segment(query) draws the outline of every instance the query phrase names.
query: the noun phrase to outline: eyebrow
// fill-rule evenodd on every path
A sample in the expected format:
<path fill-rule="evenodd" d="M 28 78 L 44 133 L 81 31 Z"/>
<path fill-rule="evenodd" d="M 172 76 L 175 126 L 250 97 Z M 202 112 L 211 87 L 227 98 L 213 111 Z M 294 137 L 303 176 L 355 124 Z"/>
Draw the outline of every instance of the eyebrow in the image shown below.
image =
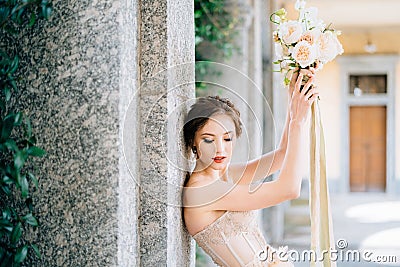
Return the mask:
<path fill-rule="evenodd" d="M 201 136 L 205 135 L 216 136 L 214 134 L 208 133 L 204 133 L 202 134 L 201 135 Z M 227 131 L 229 132 L 225 132 L 224 135 L 227 134 L 234 132 L 232 131 Z"/>

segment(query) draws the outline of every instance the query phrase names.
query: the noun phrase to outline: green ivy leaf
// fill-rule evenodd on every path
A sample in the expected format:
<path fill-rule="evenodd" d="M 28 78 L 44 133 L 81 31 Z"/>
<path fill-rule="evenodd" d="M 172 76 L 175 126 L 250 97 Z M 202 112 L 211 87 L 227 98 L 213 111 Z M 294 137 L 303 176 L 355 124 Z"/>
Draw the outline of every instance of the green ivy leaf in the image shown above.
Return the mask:
<path fill-rule="evenodd" d="M 9 177 L 6 175 L 4 175 L 3 178 L 3 183 L 7 185 L 9 185 L 15 182 L 14 181 L 14 180 Z"/>
<path fill-rule="evenodd" d="M 36 15 L 35 13 L 31 13 L 31 14 L 28 26 L 30 28 L 35 24 L 36 20 Z"/>
<path fill-rule="evenodd" d="M 25 163 L 26 160 L 28 155 L 27 154 L 25 149 L 24 149 L 16 152 L 14 156 L 14 165 L 17 170 L 21 169 Z"/>
<path fill-rule="evenodd" d="M 1 98 L 0 101 L 0 108 L 2 111 L 5 110 L 5 106 L 6 108 L 5 103 Z"/>
<path fill-rule="evenodd" d="M 7 85 L 4 89 L 4 92 L 6 101 L 9 101 L 11 98 L 11 91 L 9 87 Z"/>
<path fill-rule="evenodd" d="M 33 252 L 34 250 L 36 255 L 40 260 L 42 257 L 42 253 L 41 255 L 39 249 L 35 244 L 31 244 L 31 247 L 33 248 Z"/>
<path fill-rule="evenodd" d="M 38 222 L 36 218 L 31 214 L 33 213 L 30 213 L 21 218 L 25 221 L 25 222 L 33 226 L 38 226 Z"/>
<path fill-rule="evenodd" d="M 13 226 L 11 222 L 10 223 L 9 219 L 3 219 L 5 218 L 1 219 L 0 220 L 0 229 L 3 229 L 8 232 L 12 232 L 13 228 Z"/>
<path fill-rule="evenodd" d="M 37 189 L 38 187 L 38 180 L 34 174 L 30 172 L 28 172 L 28 175 L 34 184 Z"/>
<path fill-rule="evenodd" d="M 2 212 L 2 215 L 3 219 L 8 220 L 12 219 L 11 218 L 11 212 L 9 208 L 5 208 Z"/>
<path fill-rule="evenodd" d="M 33 210 L 33 202 L 32 198 L 28 197 L 25 201 L 25 203 L 31 213 Z"/>
<path fill-rule="evenodd" d="M 9 80 L 12 87 L 15 91 L 18 91 L 18 88 L 15 80 L 13 76 L 12 78 L 9 79 L 11 80 Z M 11 94 L 10 97 L 11 99 Z"/>
<path fill-rule="evenodd" d="M 9 186 L 7 185 L 2 185 L 1 188 L 6 195 L 10 196 L 11 194 L 11 190 Z"/>
<path fill-rule="evenodd" d="M 36 255 L 39 259 L 41 258 L 41 254 L 39 250 L 39 249 L 36 244 L 31 244 L 31 246 L 34 251 Z"/>
<path fill-rule="evenodd" d="M 31 136 L 28 141 L 30 144 L 36 144 L 37 141 L 35 136 Z"/>
<path fill-rule="evenodd" d="M 10 135 L 13 129 L 14 125 L 14 114 L 10 114 L 6 116 L 3 122 L 1 136 L 2 139 L 7 139 Z"/>
<path fill-rule="evenodd" d="M 18 263 L 22 263 L 25 259 L 27 255 L 28 249 L 28 245 L 25 245 L 17 249 L 17 251 L 14 257 L 14 262 Z"/>
<path fill-rule="evenodd" d="M 10 74 L 16 73 L 14 72 L 17 70 L 19 63 L 19 57 L 16 55 L 13 60 L 10 66 L 10 70 L 7 72 Z"/>
<path fill-rule="evenodd" d="M 8 149 L 11 151 L 18 151 L 18 148 L 14 140 L 10 138 L 9 139 L 8 138 L 4 144 L 7 148 Z"/>
<path fill-rule="evenodd" d="M 21 226 L 23 225 L 19 222 L 16 226 L 15 225 L 11 233 L 10 241 L 12 244 L 16 244 L 18 242 L 22 235 L 22 231 Z"/>
<path fill-rule="evenodd" d="M 15 114 L 14 122 L 14 126 L 19 126 L 21 124 L 23 117 L 23 113 L 21 112 L 19 112 Z"/>
<path fill-rule="evenodd" d="M 27 198 L 27 197 L 29 193 L 29 185 L 26 175 L 21 175 L 19 176 L 20 178 L 18 182 L 21 189 L 21 192 L 22 198 Z"/>
<path fill-rule="evenodd" d="M 23 23 L 22 17 L 24 12 L 25 12 L 25 8 L 22 8 L 18 10 L 15 21 L 19 24 L 22 25 Z"/>
<path fill-rule="evenodd" d="M 30 147 L 29 147 L 28 151 L 28 155 L 31 155 L 37 157 L 41 157 L 45 155 L 47 153 L 44 150 L 36 146 L 32 146 Z"/>
<path fill-rule="evenodd" d="M 45 18 L 48 19 L 51 17 L 52 13 L 53 10 L 51 6 L 48 6 L 46 9 L 46 14 Z"/>

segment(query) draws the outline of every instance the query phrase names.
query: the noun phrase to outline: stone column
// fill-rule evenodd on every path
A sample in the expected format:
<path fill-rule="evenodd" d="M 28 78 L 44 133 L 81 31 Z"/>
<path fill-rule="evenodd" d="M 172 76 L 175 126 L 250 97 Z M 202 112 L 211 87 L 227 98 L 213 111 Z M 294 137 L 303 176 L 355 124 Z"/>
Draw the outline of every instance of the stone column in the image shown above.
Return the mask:
<path fill-rule="evenodd" d="M 12 48 L 20 52 L 23 77 L 17 106 L 32 118 L 34 132 L 37 136 L 38 142 L 49 154 L 37 161 L 40 188 L 34 192 L 33 198 L 40 223 L 40 229 L 30 235 L 33 242 L 37 243 L 43 256 L 41 260 L 29 259 L 28 266 L 194 266 L 194 251 L 193 242 L 181 224 L 180 189 L 183 179 L 185 161 L 182 150 L 180 130 L 187 100 L 194 97 L 194 69 L 193 64 L 194 58 L 194 37 L 193 2 L 173 0 L 151 1 L 94 0 L 90 1 L 69 1 L 53 0 L 55 14 L 50 21 L 42 23 L 43 28 L 28 29 L 18 37 L 18 43 Z"/>
<path fill-rule="evenodd" d="M 194 98 L 194 9 L 193 1 L 168 0 L 170 1 L 140 1 L 139 59 L 140 79 L 139 97 L 136 104 L 139 108 L 140 126 L 137 133 L 141 141 L 139 146 L 140 156 L 137 176 L 139 181 L 139 211 L 138 226 L 140 233 L 139 243 L 140 251 L 140 266 L 184 266 L 189 265 L 189 258 L 194 256 L 191 244 L 192 240 L 183 229 L 180 206 L 180 187 L 185 168 L 183 158 L 181 130 L 183 123 L 183 114 L 186 110 L 185 104 L 190 98 Z"/>

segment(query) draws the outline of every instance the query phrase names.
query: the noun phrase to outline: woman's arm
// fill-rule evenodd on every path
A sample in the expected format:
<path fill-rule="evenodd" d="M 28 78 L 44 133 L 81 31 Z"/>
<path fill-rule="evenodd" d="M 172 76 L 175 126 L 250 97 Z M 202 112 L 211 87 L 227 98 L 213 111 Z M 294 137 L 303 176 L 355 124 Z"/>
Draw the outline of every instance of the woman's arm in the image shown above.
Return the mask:
<path fill-rule="evenodd" d="M 276 205 L 286 200 L 289 200 L 297 197 L 301 180 L 301 172 L 300 168 L 303 161 L 298 159 L 303 158 L 301 154 L 303 150 L 305 127 L 294 122 L 289 128 L 289 136 L 288 153 L 284 160 L 282 171 L 276 180 L 269 182 L 265 182 L 252 189 L 251 185 L 237 184 L 233 185 L 219 180 L 210 185 L 194 187 L 185 188 L 183 202 L 185 207 L 198 207 L 207 206 L 207 210 L 234 210 L 238 211 L 258 209 Z"/>
<path fill-rule="evenodd" d="M 288 92 L 289 96 L 288 99 L 289 104 L 288 105 L 285 125 L 282 134 L 280 142 L 278 148 L 268 153 L 264 154 L 260 157 L 244 163 L 239 163 L 231 164 L 229 167 L 228 173 L 235 183 L 242 184 L 249 184 L 256 181 L 263 179 L 272 174 L 280 170 L 282 166 L 287 150 L 288 134 L 290 119 L 289 113 L 290 111 L 290 102 L 295 86 L 299 73 L 295 71 L 292 75 L 290 84 Z M 311 79 L 314 75 L 315 71 L 312 67 L 310 70 L 303 70 L 300 72 L 304 75 L 308 75 Z"/>
<path fill-rule="evenodd" d="M 278 177 L 275 181 L 267 182 L 261 184 L 254 188 L 250 186 L 241 184 L 233 185 L 221 181 L 217 181 L 211 185 L 200 188 L 190 188 L 191 192 L 184 195 L 184 206 L 189 207 L 207 205 L 207 209 L 218 210 L 235 210 L 237 211 L 259 209 L 275 205 L 289 199 L 297 198 L 300 192 L 302 175 L 305 167 L 305 158 L 304 154 L 305 150 L 305 139 L 308 131 L 306 124 L 311 105 L 318 95 L 317 89 L 312 89 L 307 93 L 308 89 L 311 85 L 312 79 L 305 85 L 305 89 L 300 94 L 299 90 L 302 77 L 300 73 L 297 84 L 291 100 L 289 116 L 290 120 L 288 134 L 287 152 L 284 158 L 281 171 Z"/>

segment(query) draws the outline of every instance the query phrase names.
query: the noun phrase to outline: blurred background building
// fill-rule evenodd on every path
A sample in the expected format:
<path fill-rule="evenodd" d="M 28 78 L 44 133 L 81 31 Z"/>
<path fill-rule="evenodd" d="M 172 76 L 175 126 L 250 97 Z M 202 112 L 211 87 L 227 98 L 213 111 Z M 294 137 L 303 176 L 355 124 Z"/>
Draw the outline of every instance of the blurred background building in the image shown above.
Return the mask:
<path fill-rule="evenodd" d="M 396 138 L 400 133 L 400 45 L 400 17 L 395 13 L 400 7 L 400 2 L 393 0 L 354 0 L 348 1 L 308 0 L 307 7 L 313 6 L 318 8 L 320 18 L 343 33 L 339 37 L 345 53 L 323 67 L 317 76 L 317 84 L 321 92 L 320 104 L 325 134 L 327 157 L 327 173 L 330 191 L 336 239 L 346 238 L 351 248 L 379 248 L 388 254 L 399 249 L 400 234 L 400 218 L 389 214 L 400 211 L 399 197 L 400 189 L 400 143 Z M 204 42 L 196 47 L 196 54 L 207 55 L 209 60 L 225 64 L 215 66 L 219 75 L 209 75 L 205 77 L 196 72 L 196 79 L 212 81 L 206 88 L 197 88 L 196 95 L 218 94 L 231 98 L 243 112 L 242 116 L 247 132 L 238 143 L 237 161 L 247 160 L 269 151 L 278 145 L 285 118 L 287 105 L 287 89 L 283 86 L 281 74 L 273 72 L 274 51 L 272 32 L 275 28 L 268 18 L 271 13 L 283 7 L 288 11 L 289 18 L 297 18 L 297 12 L 294 8 L 295 0 L 262 1 L 258 0 L 231 0 L 225 2 L 232 17 L 240 19 L 230 22 L 236 30 L 231 41 L 234 47 L 230 56 L 222 56 L 215 52 L 215 47 Z M 305 249 L 309 246 L 308 183 L 308 174 L 304 175 L 301 198 L 263 211 L 260 217 L 267 237 L 275 245 L 287 244 L 293 248 Z M 198 8 L 205 8 L 207 1 L 194 1 L 202 4 Z M 353 262 L 345 266 L 359 266 Z M 360 229 L 363 234 L 354 234 Z"/>

